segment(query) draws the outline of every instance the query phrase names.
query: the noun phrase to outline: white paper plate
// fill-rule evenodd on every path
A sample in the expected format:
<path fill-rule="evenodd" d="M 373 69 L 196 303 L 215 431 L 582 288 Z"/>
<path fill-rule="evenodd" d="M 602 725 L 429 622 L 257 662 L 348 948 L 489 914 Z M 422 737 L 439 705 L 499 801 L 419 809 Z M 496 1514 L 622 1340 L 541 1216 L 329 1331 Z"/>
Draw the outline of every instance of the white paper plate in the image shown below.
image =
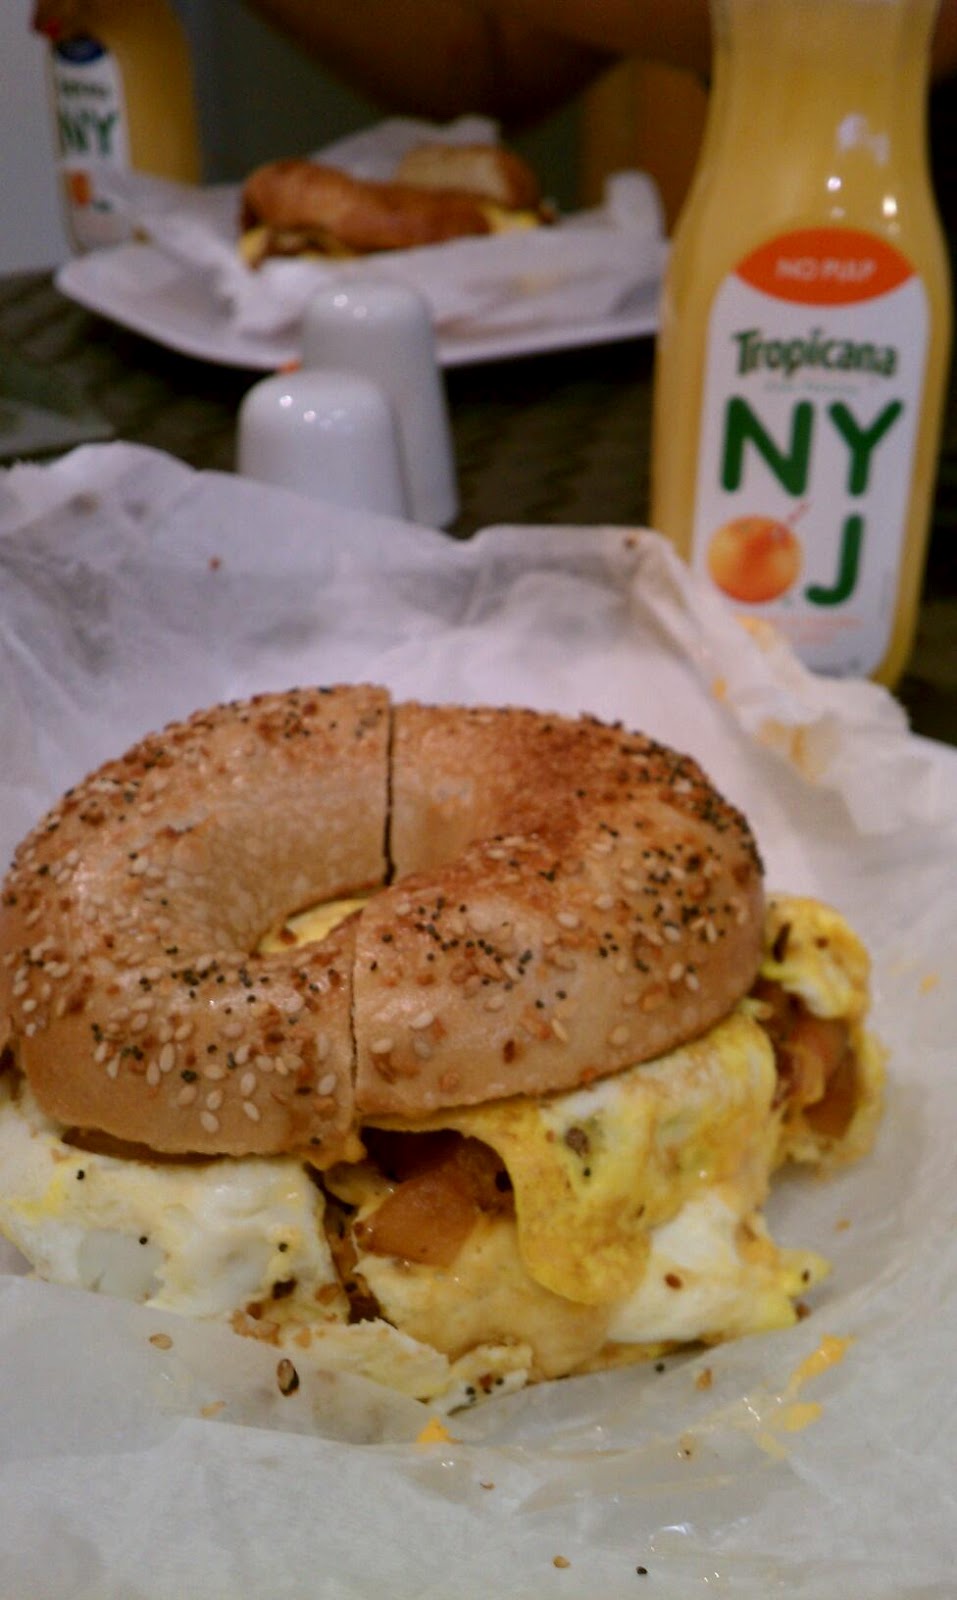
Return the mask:
<path fill-rule="evenodd" d="M 298 343 L 294 338 L 253 336 L 237 331 L 216 304 L 199 274 L 193 274 L 147 243 L 110 247 L 70 261 L 59 270 L 55 280 L 58 290 L 81 306 L 171 349 L 215 364 L 269 371 L 299 359 Z M 610 343 L 655 332 L 660 284 L 652 283 L 620 313 L 592 322 L 540 325 L 504 332 L 498 329 L 439 339 L 439 360 L 447 368 L 530 354 Z"/>

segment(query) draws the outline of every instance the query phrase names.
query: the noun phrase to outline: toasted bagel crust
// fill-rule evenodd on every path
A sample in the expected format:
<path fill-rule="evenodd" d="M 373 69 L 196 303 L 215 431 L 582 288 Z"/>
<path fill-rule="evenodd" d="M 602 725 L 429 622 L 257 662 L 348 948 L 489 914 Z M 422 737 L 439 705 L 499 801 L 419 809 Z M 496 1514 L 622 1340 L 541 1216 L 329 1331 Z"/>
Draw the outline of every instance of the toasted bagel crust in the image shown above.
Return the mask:
<path fill-rule="evenodd" d="M 511 708 L 493 710 L 404 704 L 394 708 L 391 851 L 398 882 L 368 905 L 358 925 L 356 979 L 357 1103 L 362 1113 L 414 1117 L 439 1107 L 568 1089 L 665 1053 L 708 1029 L 747 991 L 760 959 L 763 907 L 760 861 L 747 822 L 712 787 L 695 762 L 641 736 L 586 718 L 571 720 Z"/>
<path fill-rule="evenodd" d="M 509 209 L 535 210 L 541 204 L 541 192 L 536 174 L 518 154 L 499 145 L 475 144 L 460 145 L 429 142 L 413 147 L 400 161 L 395 174 L 397 182 L 433 190 L 457 191 L 483 197 Z"/>
<path fill-rule="evenodd" d="M 254 954 L 260 937 L 297 908 L 384 881 L 388 702 L 381 689 L 344 688 L 264 696 L 218 707 L 148 738 L 70 791 L 21 845 L 6 883 L 0 913 L 0 1008 L 40 1105 L 55 1119 L 169 1152 L 254 1153 L 341 1148 L 354 1121 L 350 1017 L 354 927 L 346 924 L 320 945 L 267 956 Z"/>
<path fill-rule="evenodd" d="M 241 219 L 244 230 L 264 224 L 278 234 L 293 233 L 302 237 L 302 248 L 363 254 L 435 244 L 459 237 L 487 234 L 492 230 L 486 212 L 477 199 L 465 194 L 424 190 L 407 184 L 360 180 L 332 167 L 302 159 L 286 159 L 265 164 L 252 172 L 243 185 Z"/>
<path fill-rule="evenodd" d="M 444 1106 L 567 1089 L 661 1054 L 707 1030 L 749 989 L 760 961 L 763 917 L 761 866 L 749 827 L 689 758 L 607 724 L 519 710 L 390 705 L 384 690 L 360 686 L 260 696 L 205 711 L 148 738 L 68 792 L 18 849 L 0 904 L 0 1048 L 10 1043 L 44 1110 L 59 1121 L 172 1153 L 268 1154 L 306 1151 L 319 1166 L 350 1155 L 362 1122 L 396 1115 L 413 1120 Z M 308 905 L 378 887 L 381 892 L 319 944 L 256 954 L 262 935 Z"/>

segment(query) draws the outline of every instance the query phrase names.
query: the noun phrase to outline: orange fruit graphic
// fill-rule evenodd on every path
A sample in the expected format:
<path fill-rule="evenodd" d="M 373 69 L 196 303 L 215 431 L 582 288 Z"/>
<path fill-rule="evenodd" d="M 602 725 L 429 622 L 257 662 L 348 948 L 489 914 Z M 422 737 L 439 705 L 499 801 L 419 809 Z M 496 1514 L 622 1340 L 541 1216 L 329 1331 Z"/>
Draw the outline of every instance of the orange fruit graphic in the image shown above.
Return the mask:
<path fill-rule="evenodd" d="M 733 520 L 722 527 L 712 536 L 707 553 L 707 565 L 712 580 L 728 596 L 743 603 L 756 604 L 780 598 L 796 581 L 801 571 L 801 543 L 787 524 L 762 515 L 748 515 Z"/>

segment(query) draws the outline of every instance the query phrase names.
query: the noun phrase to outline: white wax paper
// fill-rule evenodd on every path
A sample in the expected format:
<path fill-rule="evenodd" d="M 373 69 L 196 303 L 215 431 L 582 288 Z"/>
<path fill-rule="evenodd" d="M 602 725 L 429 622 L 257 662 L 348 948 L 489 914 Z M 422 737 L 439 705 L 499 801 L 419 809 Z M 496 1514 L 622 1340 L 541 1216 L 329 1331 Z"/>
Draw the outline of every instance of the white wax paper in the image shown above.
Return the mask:
<path fill-rule="evenodd" d="M 428 529 L 338 511 L 236 478 L 200 473 L 145 449 L 111 444 L 78 450 L 52 467 L 16 467 L 0 481 L 0 857 L 67 783 L 150 728 L 219 698 L 307 682 L 371 680 L 429 700 L 506 701 L 620 717 L 694 753 L 753 820 L 773 884 L 823 894 L 854 920 L 874 953 L 875 1021 L 891 1050 L 889 1109 L 875 1154 L 834 1181 L 785 1178 L 768 1209 L 779 1241 L 822 1249 L 835 1269 L 796 1328 L 650 1366 L 532 1389 L 449 1420 L 450 1442 L 416 1443 L 426 1410 L 356 1380 L 306 1373 L 296 1395 L 279 1394 L 273 1353 L 221 1330 L 32 1281 L 8 1249 L 0 1271 L 0 1598 L 13 1600 L 464 1600 L 724 1595 L 753 1600 L 952 1600 L 957 1588 L 957 1129 L 954 1039 L 957 1032 L 957 756 L 909 736 L 901 711 L 881 689 L 812 679 L 774 639 L 741 631 L 654 535 L 611 528 L 497 528 L 460 545 Z M 797 1367 L 828 1336 L 850 1340 L 837 1364 L 798 1385 Z"/>
<path fill-rule="evenodd" d="M 344 263 L 311 259 L 271 259 L 252 271 L 238 254 L 240 195 L 239 185 L 189 186 L 117 169 L 102 174 L 101 186 L 114 205 L 153 246 L 205 280 L 216 308 L 242 335 L 272 336 L 296 326 L 316 290 L 344 276 L 385 277 L 405 283 L 427 299 L 439 337 L 593 322 L 628 309 L 630 300 L 658 282 L 664 261 L 663 212 L 656 188 L 648 175 L 627 171 L 611 176 L 601 207 L 560 220 L 560 225 L 450 241 L 441 246 L 390 252 Z M 495 143 L 496 124 L 472 115 L 442 126 L 407 118 L 393 118 L 314 153 L 316 158 L 365 179 L 391 179 L 403 154 L 423 142 Z"/>

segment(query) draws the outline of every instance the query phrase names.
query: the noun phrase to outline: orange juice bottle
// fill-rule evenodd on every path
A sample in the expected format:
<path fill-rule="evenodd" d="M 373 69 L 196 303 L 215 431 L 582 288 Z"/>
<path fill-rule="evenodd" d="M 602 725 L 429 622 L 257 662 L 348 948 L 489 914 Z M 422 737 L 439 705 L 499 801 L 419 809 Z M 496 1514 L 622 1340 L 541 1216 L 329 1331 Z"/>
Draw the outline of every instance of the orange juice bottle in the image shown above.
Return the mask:
<path fill-rule="evenodd" d="M 32 25 L 50 39 L 50 70 L 69 227 L 79 250 L 128 239 L 129 228 L 99 188 L 104 169 L 127 168 L 187 182 L 198 182 L 200 159 L 191 61 L 186 35 L 170 0 L 36 0 Z"/>
<path fill-rule="evenodd" d="M 951 331 L 947 256 L 929 176 L 926 127 L 929 50 L 937 0 L 711 0 L 715 43 L 711 106 L 698 169 L 676 230 L 666 277 L 656 360 L 652 461 L 652 525 L 670 537 L 695 570 L 745 615 L 770 619 L 813 670 L 895 683 L 909 655 L 916 621 L 935 478 Z"/>

